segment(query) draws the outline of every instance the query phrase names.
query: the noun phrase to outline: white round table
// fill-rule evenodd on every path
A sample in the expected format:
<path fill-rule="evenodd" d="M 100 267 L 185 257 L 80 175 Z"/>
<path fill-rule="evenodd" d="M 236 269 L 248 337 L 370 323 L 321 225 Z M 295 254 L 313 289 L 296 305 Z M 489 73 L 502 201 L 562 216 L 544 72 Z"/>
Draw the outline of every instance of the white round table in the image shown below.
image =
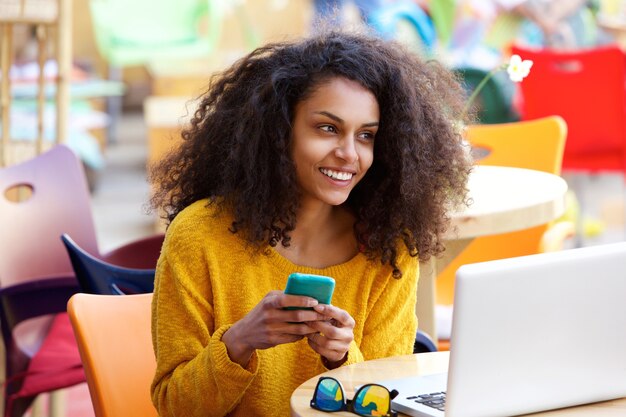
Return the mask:
<path fill-rule="evenodd" d="M 451 226 L 445 237 L 446 241 L 446 250 L 442 258 L 422 263 L 420 267 L 420 278 L 417 296 L 416 313 L 419 319 L 419 328 L 435 338 L 436 334 L 435 317 L 435 280 L 438 272 L 453 259 L 476 237 L 510 232 L 529 228 L 547 223 L 561 216 L 565 210 L 565 196 L 567 189 L 567 183 L 559 176 L 539 171 L 519 168 L 492 166 L 476 166 L 470 175 L 468 186 L 471 205 L 450 214 L 451 218 Z"/>

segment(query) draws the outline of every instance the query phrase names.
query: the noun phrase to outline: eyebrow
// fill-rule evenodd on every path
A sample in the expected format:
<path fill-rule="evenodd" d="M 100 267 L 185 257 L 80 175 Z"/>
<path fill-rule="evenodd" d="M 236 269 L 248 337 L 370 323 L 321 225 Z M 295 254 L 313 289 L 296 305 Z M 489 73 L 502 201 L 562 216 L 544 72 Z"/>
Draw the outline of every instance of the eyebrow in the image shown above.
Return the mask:
<path fill-rule="evenodd" d="M 341 118 L 329 112 L 325 111 L 319 111 L 313 113 L 323 115 L 339 123 L 343 124 L 344 120 Z M 375 127 L 379 126 L 379 122 L 369 122 L 371 123 L 366 123 L 360 126 L 363 127 Z"/>

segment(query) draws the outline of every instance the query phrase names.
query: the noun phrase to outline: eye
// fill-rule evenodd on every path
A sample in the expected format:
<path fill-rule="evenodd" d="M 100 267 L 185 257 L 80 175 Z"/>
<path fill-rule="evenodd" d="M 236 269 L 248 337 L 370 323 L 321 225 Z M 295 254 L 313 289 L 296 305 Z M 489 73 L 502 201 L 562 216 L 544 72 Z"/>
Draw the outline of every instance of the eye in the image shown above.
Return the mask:
<path fill-rule="evenodd" d="M 332 133 L 337 133 L 337 129 L 332 125 L 323 125 L 319 126 L 319 129 L 325 132 Z"/>
<path fill-rule="evenodd" d="M 375 132 L 367 131 L 362 131 L 364 132 L 359 133 L 358 137 L 363 140 L 368 141 L 373 141 L 375 138 Z"/>

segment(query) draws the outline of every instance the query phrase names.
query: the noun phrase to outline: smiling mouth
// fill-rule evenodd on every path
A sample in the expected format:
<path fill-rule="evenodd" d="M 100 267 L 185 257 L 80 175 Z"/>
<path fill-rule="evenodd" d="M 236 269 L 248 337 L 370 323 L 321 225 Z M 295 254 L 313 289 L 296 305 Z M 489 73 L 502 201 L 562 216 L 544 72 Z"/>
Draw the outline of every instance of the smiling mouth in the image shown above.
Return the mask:
<path fill-rule="evenodd" d="M 356 174 L 349 172 L 336 171 L 324 168 L 320 168 L 320 172 L 327 176 L 327 177 L 331 178 L 335 180 L 338 180 L 345 181 L 353 179 L 351 178 Z"/>

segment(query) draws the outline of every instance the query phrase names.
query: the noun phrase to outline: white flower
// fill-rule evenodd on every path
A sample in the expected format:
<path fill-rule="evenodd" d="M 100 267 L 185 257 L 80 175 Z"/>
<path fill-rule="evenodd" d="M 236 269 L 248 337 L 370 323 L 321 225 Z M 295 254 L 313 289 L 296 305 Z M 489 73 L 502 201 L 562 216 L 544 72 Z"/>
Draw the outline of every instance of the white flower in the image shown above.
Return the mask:
<path fill-rule="evenodd" d="M 528 75 L 533 64 L 533 61 L 529 60 L 522 60 L 519 55 L 512 55 L 510 59 L 509 63 L 507 67 L 507 71 L 510 79 L 514 82 L 520 82 Z"/>

